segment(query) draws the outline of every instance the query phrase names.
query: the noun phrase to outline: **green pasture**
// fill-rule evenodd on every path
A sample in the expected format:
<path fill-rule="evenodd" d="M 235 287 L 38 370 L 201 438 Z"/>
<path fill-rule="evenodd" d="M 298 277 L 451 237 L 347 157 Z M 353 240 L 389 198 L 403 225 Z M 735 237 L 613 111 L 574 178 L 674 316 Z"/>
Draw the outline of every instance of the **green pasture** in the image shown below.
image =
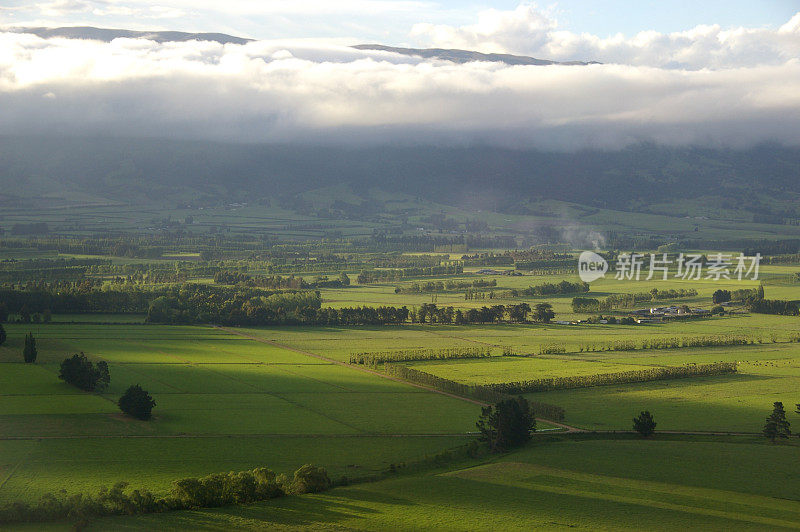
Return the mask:
<path fill-rule="evenodd" d="M 657 430 L 739 432 L 759 433 L 776 400 L 783 402 L 788 412 L 788 420 L 800 428 L 800 415 L 794 414 L 795 404 L 800 402 L 800 357 L 787 360 L 776 360 L 741 364 L 737 374 L 649 382 L 527 394 L 528 398 L 560 405 L 566 409 L 566 422 L 584 428 L 595 430 L 631 430 L 631 419 L 642 410 L 649 410 L 658 422 Z"/>
<path fill-rule="evenodd" d="M 652 366 L 633 363 L 618 363 L 614 361 L 570 359 L 566 357 L 558 358 L 543 358 L 493 357 L 486 359 L 472 359 L 416 362 L 411 367 L 448 379 L 469 384 L 488 384 L 538 379 L 565 376 L 579 376 L 647 369 Z"/>
<path fill-rule="evenodd" d="M 496 347 L 498 352 L 504 347 L 511 347 L 520 355 L 537 354 L 542 345 L 563 345 L 568 352 L 578 354 L 581 346 L 601 346 L 611 342 L 631 340 L 639 344 L 644 340 L 654 338 L 690 338 L 706 336 L 746 336 L 758 343 L 759 338 L 766 345 L 772 343 L 772 337 L 783 343 L 800 329 L 800 317 L 752 314 L 635 325 L 585 324 L 575 325 L 543 324 L 507 324 L 456 326 L 448 325 L 417 325 L 374 327 L 275 327 L 241 329 L 248 334 L 346 362 L 352 353 L 420 349 L 441 349 L 451 347 Z M 591 356 L 604 356 L 598 352 Z"/>
<path fill-rule="evenodd" d="M 796 446 L 775 446 L 742 438 L 717 441 L 702 440 L 562 439 L 527 446 L 529 447 L 488 461 L 457 467 L 452 470 L 405 475 L 383 481 L 334 489 L 326 493 L 279 499 L 260 504 L 189 512 L 105 519 L 94 524 L 92 529 L 136 530 L 141 529 L 185 530 L 196 529 L 294 530 L 305 527 L 321 530 L 416 530 L 427 529 L 468 530 L 514 530 L 578 528 L 626 530 L 724 529 L 747 530 L 776 530 L 800 528 L 800 488 Z"/>
<path fill-rule="evenodd" d="M 102 486 L 109 486 L 120 481 L 129 481 L 132 487 L 148 488 L 156 493 L 165 494 L 175 480 L 189 476 L 201 476 L 220 471 L 237 471 L 267 466 L 277 472 L 289 474 L 305 463 L 325 464 L 332 478 L 368 476 L 383 472 L 393 463 L 420 459 L 466 442 L 462 436 L 423 437 L 349 436 L 339 435 L 326 437 L 308 436 L 231 436 L 166 438 L 145 437 L 135 438 L 127 437 L 109 438 L 102 436 L 85 438 L 0 441 L 0 501 L 33 500 L 44 493 L 66 489 L 70 492 L 94 492 Z"/>
<path fill-rule="evenodd" d="M 322 463 L 335 475 L 362 476 L 384 470 L 392 463 L 413 460 L 465 443 L 480 410 L 479 406 L 268 344 L 261 343 L 217 329 L 202 327 L 70 324 L 56 323 L 26 326 L 6 324 L 10 340 L 0 348 L 0 476 L 0 501 L 28 498 L 61 488 L 95 490 L 101 485 L 123 480 L 141 486 L 164 490 L 175 478 L 213 473 L 221 467 L 234 470 L 265 466 L 287 474 L 306 462 Z M 78 350 L 109 363 L 112 385 L 102 395 L 85 393 L 57 379 L 59 361 Z M 137 383 L 151 392 L 157 404 L 152 422 L 140 422 L 121 415 L 115 403 L 127 386 Z M 21 338 L 32 326 L 40 350 L 37 364 L 21 363 Z"/>

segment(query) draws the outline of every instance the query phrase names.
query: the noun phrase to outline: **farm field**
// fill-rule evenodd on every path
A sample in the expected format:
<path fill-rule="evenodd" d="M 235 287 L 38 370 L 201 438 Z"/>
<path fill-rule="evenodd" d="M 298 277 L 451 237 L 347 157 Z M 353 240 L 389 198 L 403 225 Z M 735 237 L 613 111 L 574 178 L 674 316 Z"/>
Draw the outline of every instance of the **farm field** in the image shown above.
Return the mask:
<path fill-rule="evenodd" d="M 398 478 L 336 489 L 323 494 L 301 496 L 241 507 L 128 518 L 116 518 L 99 521 L 92 529 L 221 529 L 233 526 L 249 530 L 264 529 L 293 530 L 304 526 L 317 529 L 412 530 L 436 528 L 482 530 L 515 530 L 576 528 L 673 530 L 678 528 L 756 530 L 796 529 L 800 522 L 800 486 L 798 482 L 797 445 L 776 447 L 749 438 L 732 438 L 722 441 L 694 440 L 571 439 L 558 438 L 489 460 L 421 474 L 401 474 Z"/>
<path fill-rule="evenodd" d="M 529 399 L 558 405 L 566 408 L 566 423 L 589 430 L 630 430 L 630 413 L 645 410 L 658 413 L 658 430 L 759 432 L 773 402 L 780 401 L 787 405 L 794 405 L 800 397 L 800 343 L 770 343 L 743 346 L 600 352 L 537 356 L 529 358 L 506 357 L 472 360 L 417 362 L 412 367 L 444 378 L 471 384 L 486 384 L 627 371 L 656 367 L 719 362 L 739 362 L 737 374 L 676 379 L 531 393 L 525 395 Z"/>
<path fill-rule="evenodd" d="M 452 306 L 460 308 L 476 308 L 498 304 L 511 304 L 524 301 L 529 303 L 548 302 L 552 304 L 558 319 L 579 319 L 587 316 L 574 313 L 570 305 L 574 296 L 604 298 L 610 295 L 649 292 L 653 289 L 662 290 L 693 289 L 697 291 L 697 295 L 644 304 L 640 306 L 658 306 L 681 304 L 711 308 L 711 295 L 718 289 L 756 288 L 759 282 L 730 280 L 685 280 L 673 278 L 676 272 L 672 271 L 668 280 L 646 280 L 646 273 L 637 281 L 615 279 L 612 273 L 590 284 L 590 291 L 584 294 L 553 294 L 538 296 L 506 297 L 505 292 L 512 289 L 519 290 L 547 283 L 556 284 L 562 281 L 577 282 L 577 275 L 551 274 L 531 275 L 528 271 L 519 276 L 476 274 L 477 267 L 471 267 L 472 271 L 460 276 L 414 278 L 395 282 L 374 283 L 335 289 L 321 289 L 324 305 L 338 308 L 356 305 L 404 305 L 411 306 L 434 302 L 440 306 Z M 787 265 L 763 265 L 759 272 L 759 277 L 765 285 L 765 297 L 800 299 L 800 283 L 787 281 L 798 268 Z M 438 281 L 471 282 L 477 279 L 496 282 L 497 286 L 478 289 L 488 295 L 485 299 L 464 300 L 465 289 L 424 293 L 394 292 L 397 287 L 408 289 L 414 283 L 421 284 Z M 493 298 L 487 297 L 491 291 Z M 707 255 L 713 252 L 704 251 Z"/>
<path fill-rule="evenodd" d="M 313 5 L 309 2 L 169 2 L 102 0 L 27 2 L 8 0 L 0 5 L 0 190 L 0 531 L 492 531 L 540 530 L 725 531 L 800 530 L 800 105 L 800 6 L 785 0 L 767 8 L 717 2 L 610 2 L 598 13 L 530 1 L 465 3 L 368 0 Z"/>
<path fill-rule="evenodd" d="M 305 463 L 322 464 L 332 479 L 385 479 L 250 506 L 97 521 L 95 528 L 133 529 L 324 528 L 387 529 L 456 528 L 463 529 L 590 528 L 640 529 L 646 519 L 656 519 L 650 528 L 772 529 L 797 527 L 796 440 L 768 446 L 759 434 L 775 400 L 785 403 L 790 423 L 800 424 L 793 405 L 800 400 L 800 348 L 797 317 L 748 313 L 637 325 L 604 324 L 506 323 L 462 325 L 422 324 L 344 326 L 298 325 L 260 326 L 152 324 L 140 313 L 53 314 L 51 323 L 6 323 L 7 341 L 0 346 L 0 503 L 16 500 L 33 502 L 49 491 L 92 492 L 121 480 L 164 496 L 178 478 L 264 467 L 289 474 Z M 402 364 L 459 383 L 481 385 L 557 377 L 575 377 L 690 364 L 737 361 L 739 373 L 524 394 L 527 399 L 565 408 L 565 428 L 539 421 L 533 444 L 517 452 L 462 463 L 413 465 L 475 441 L 480 404 L 370 373 L 383 369 L 346 365 L 352 355 L 364 352 L 449 350 L 455 348 L 489 348 L 491 358 L 413 361 Z M 322 290 L 322 306 L 451 304 L 463 309 L 498 304 L 552 302 L 557 319 L 586 319 L 590 315 L 572 313 L 572 294 L 467 300 L 459 293 L 417 294 L 395 293 L 395 282 Z M 645 292 L 653 288 L 695 288 L 699 295 L 652 305 L 682 304 L 710 308 L 713 290 L 752 286 L 733 282 L 623 282 L 607 279 L 592 284 L 588 297 Z M 60 361 L 77 351 L 110 364 L 111 384 L 102 394 L 85 394 L 57 379 Z M 120 414 L 116 401 L 130 384 L 140 384 L 157 400 L 153 419 L 145 423 Z M 577 278 L 563 275 L 481 276 L 469 273 L 454 278 L 495 278 L 498 292 Z M 791 281 L 794 266 L 770 266 L 766 295 L 800 299 L 800 285 Z M 749 345 L 653 349 L 645 342 L 745 337 Z M 632 417 L 642 410 L 652 411 L 658 424 L 655 439 L 643 442 L 630 436 Z M 37 338 L 37 363 L 22 364 L 23 336 L 30 331 Z M 200 260 L 198 253 L 169 254 L 189 262 Z M 727 466 L 709 470 L 720 455 Z M 206 274 L 202 285 L 214 287 L 214 279 Z M 539 354 L 552 346 L 564 353 Z M 750 457 L 746 467 L 728 467 Z M 794 464 L 780 471 L 783 460 Z"/>
<path fill-rule="evenodd" d="M 600 346 L 607 342 L 623 340 L 638 343 L 656 338 L 691 338 L 709 336 L 747 336 L 770 344 L 772 336 L 783 342 L 798 331 L 797 318 L 782 316 L 752 315 L 737 315 L 680 322 L 655 323 L 643 325 L 609 325 L 507 324 L 462 326 L 442 325 L 415 325 L 376 327 L 303 327 L 281 328 L 241 328 L 245 333 L 340 360 L 348 361 L 350 353 L 391 350 L 416 349 L 433 349 L 451 347 L 495 347 L 499 355 L 503 347 L 511 347 L 520 355 L 537 354 L 541 346 L 554 344 L 564 346 L 567 352 L 578 353 L 581 346 Z M 596 352 L 590 354 L 599 357 L 602 353 Z M 658 352 L 667 356 L 668 350 Z"/>
<path fill-rule="evenodd" d="M 763 427 L 765 417 L 770 413 L 773 401 L 782 401 L 791 413 L 800 396 L 800 357 L 789 359 L 742 363 L 737 374 L 669 380 L 527 394 L 527 398 L 560 405 L 566 409 L 566 422 L 590 430 L 629 430 L 631 413 L 647 410 L 658 413 L 658 430 L 737 432 L 759 433 Z M 791 423 L 800 424 L 800 416 L 789 413 L 788 418 Z"/>
<path fill-rule="evenodd" d="M 333 476 L 362 476 L 385 470 L 390 464 L 419 459 L 465 443 L 480 408 L 476 405 L 317 359 L 296 352 L 259 343 L 212 328 L 126 325 L 89 325 L 53 323 L 36 327 L 40 358 L 35 366 L 18 363 L 21 335 L 29 327 L 7 326 L 11 338 L 0 350 L 0 500 L 31 499 L 69 484 L 71 490 L 96 490 L 99 486 L 123 480 L 158 491 L 184 476 L 265 466 L 287 473 L 308 462 L 324 463 Z M 58 380 L 58 361 L 79 350 L 110 363 L 111 387 L 101 395 L 84 393 Z M 121 416 L 114 402 L 128 385 L 138 383 L 150 391 L 157 402 L 157 414 L 152 422 L 141 422 Z"/>

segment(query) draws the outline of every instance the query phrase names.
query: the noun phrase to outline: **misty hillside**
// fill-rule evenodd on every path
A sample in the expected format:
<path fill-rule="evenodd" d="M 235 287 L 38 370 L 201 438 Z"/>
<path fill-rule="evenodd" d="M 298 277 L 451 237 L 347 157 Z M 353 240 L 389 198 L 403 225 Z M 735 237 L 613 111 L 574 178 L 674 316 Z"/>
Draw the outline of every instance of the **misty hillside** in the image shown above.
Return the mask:
<path fill-rule="evenodd" d="M 226 198 L 282 197 L 342 183 L 362 191 L 370 187 L 429 198 L 444 204 L 524 213 L 524 202 L 539 199 L 556 199 L 590 206 L 646 212 L 649 205 L 682 199 L 717 198 L 720 205 L 768 215 L 795 217 L 800 189 L 800 149 L 766 145 L 740 151 L 641 145 L 614 152 L 592 151 L 565 153 L 514 150 L 491 147 L 382 147 L 340 148 L 328 146 L 250 145 L 158 140 L 4 137 L 0 143 L 0 182 L 5 198 L 84 193 L 124 202 L 157 201 L 203 194 Z"/>

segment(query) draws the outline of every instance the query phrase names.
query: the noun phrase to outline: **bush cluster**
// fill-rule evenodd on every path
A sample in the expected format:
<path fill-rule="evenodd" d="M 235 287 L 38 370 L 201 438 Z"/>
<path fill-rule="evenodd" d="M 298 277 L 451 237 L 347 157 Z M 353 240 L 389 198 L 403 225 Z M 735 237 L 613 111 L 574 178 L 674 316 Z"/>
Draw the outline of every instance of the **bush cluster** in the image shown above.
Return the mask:
<path fill-rule="evenodd" d="M 556 344 L 544 344 L 539 347 L 538 354 L 542 355 L 549 354 L 562 354 L 566 352 L 566 348 L 564 345 Z"/>
<path fill-rule="evenodd" d="M 277 475 L 266 467 L 245 471 L 214 474 L 199 478 L 191 477 L 176 481 L 166 497 L 157 497 L 150 490 L 128 489 L 128 484 L 124 482 L 117 483 L 111 489 L 103 488 L 95 495 L 81 493 L 69 495 L 63 491 L 57 494 L 46 494 L 36 503 L 13 502 L 0 507 L 0 523 L 39 522 L 67 519 L 83 524 L 92 518 L 116 515 L 130 515 L 178 510 L 217 507 L 234 504 L 242 504 L 272 499 L 288 494 L 316 493 L 329 489 L 332 485 L 325 468 L 306 464 L 298 469 L 291 478 L 284 475 Z"/>
<path fill-rule="evenodd" d="M 82 351 L 80 354 L 74 354 L 61 363 L 59 378 L 67 383 L 85 391 L 102 391 L 107 388 L 110 382 L 110 376 L 108 366 L 104 360 L 93 364 Z"/>
<path fill-rule="evenodd" d="M 136 384 L 129 387 L 118 402 L 119 408 L 126 414 L 141 420 L 150 420 L 152 409 L 157 404 L 152 398 L 149 393 Z"/>

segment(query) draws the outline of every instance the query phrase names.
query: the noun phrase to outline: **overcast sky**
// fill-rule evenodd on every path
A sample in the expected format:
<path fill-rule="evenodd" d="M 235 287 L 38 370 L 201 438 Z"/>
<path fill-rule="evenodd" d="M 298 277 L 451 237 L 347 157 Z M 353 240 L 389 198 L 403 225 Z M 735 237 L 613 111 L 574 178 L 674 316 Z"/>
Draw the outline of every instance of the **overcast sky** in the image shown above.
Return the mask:
<path fill-rule="evenodd" d="M 0 133 L 112 134 L 242 141 L 399 142 L 486 142 L 544 148 L 617 147 L 636 142 L 744 146 L 767 140 L 800 145 L 800 10 L 796 1 L 614 2 L 563 1 L 553 4 L 490 2 L 463 8 L 458 3 L 409 0 L 255 1 L 56 0 L 38 3 L 0 0 L 0 26 L 86 26 L 221 32 L 258 39 L 247 45 L 221 45 L 211 42 L 165 43 L 124 39 L 107 42 L 40 38 L 29 34 L 0 31 Z M 600 61 L 602 66 L 510 66 L 494 63 L 453 64 L 350 49 L 348 45 L 364 42 L 425 47 L 433 46 L 522 54 L 546 59 Z"/>

